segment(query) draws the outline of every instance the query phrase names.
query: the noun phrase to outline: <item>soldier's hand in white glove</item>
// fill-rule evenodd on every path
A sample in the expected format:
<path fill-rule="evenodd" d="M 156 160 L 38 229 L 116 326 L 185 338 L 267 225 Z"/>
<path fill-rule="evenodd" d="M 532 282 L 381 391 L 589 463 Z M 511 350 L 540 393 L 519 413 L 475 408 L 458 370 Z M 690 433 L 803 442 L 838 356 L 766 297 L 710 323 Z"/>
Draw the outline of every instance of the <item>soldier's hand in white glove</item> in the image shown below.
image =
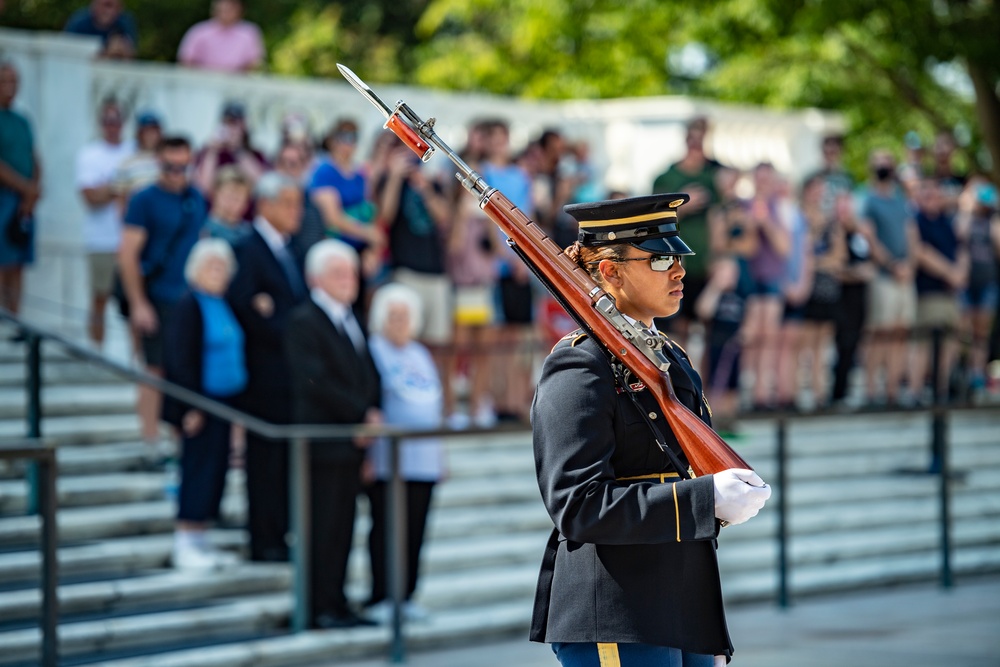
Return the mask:
<path fill-rule="evenodd" d="M 713 475 L 715 494 L 715 516 L 721 520 L 733 524 L 743 523 L 757 514 L 771 494 L 771 488 L 753 471 L 746 469 L 728 469 Z"/>

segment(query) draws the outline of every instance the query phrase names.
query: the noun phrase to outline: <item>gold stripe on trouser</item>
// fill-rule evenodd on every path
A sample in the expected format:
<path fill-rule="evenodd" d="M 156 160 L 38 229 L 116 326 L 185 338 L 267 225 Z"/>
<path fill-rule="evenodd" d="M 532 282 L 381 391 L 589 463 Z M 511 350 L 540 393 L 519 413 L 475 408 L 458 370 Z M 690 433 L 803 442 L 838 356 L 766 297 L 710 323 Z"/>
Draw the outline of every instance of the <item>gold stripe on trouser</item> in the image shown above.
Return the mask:
<path fill-rule="evenodd" d="M 621 665 L 617 643 L 596 643 L 598 652 L 600 667 L 621 667 Z"/>

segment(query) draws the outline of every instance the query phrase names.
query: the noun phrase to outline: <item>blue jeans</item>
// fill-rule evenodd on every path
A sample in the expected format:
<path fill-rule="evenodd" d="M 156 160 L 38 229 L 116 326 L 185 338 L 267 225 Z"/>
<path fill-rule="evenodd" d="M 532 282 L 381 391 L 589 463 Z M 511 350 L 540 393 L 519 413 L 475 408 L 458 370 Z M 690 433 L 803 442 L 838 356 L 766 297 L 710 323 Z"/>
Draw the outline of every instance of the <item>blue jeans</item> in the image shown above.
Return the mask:
<path fill-rule="evenodd" d="M 624 643 L 620 644 L 604 644 L 605 649 L 603 656 L 596 643 L 553 643 L 552 648 L 562 667 L 609 667 L 613 665 L 623 667 L 713 667 L 714 656 L 684 652 L 679 649 L 645 644 Z"/>

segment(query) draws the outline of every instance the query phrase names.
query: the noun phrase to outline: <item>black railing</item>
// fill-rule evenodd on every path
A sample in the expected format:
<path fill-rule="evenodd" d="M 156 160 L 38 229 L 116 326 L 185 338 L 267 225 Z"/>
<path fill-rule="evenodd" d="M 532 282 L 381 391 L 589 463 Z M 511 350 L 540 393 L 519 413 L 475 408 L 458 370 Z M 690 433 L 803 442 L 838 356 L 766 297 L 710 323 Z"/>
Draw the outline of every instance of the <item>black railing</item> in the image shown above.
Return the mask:
<path fill-rule="evenodd" d="M 270 423 L 167 381 L 114 361 L 62 335 L 25 322 L 0 308 L 0 319 L 13 323 L 23 333 L 27 347 L 27 433 L 32 439 L 42 436 L 42 369 L 41 344 L 43 340 L 56 344 L 72 356 L 97 365 L 131 382 L 148 386 L 198 409 L 244 428 L 270 440 L 288 440 L 291 444 L 289 473 L 290 513 L 290 545 L 293 569 L 293 604 L 291 627 L 296 632 L 307 630 L 310 624 L 309 575 L 310 533 L 310 499 L 309 454 L 312 440 L 385 437 L 390 445 L 390 476 L 387 521 L 389 528 L 386 545 L 388 578 L 393 609 L 389 658 L 394 663 L 406 662 L 406 650 L 402 630 L 402 605 L 407 578 L 406 545 L 406 495 L 399 467 L 400 440 L 410 437 L 445 437 L 526 432 L 524 424 L 488 428 L 415 430 L 386 425 L 278 425 Z M 11 449 L 20 458 L 35 458 L 44 466 L 44 471 L 29 470 L 29 512 L 36 513 L 40 507 L 47 513 L 43 528 L 43 591 L 47 602 L 43 604 L 43 666 L 55 667 L 58 657 L 57 631 L 58 611 L 55 601 L 57 582 L 55 559 L 55 448 Z M 0 457 L 13 455 L 0 451 Z"/>
<path fill-rule="evenodd" d="M 45 339 L 65 349 L 70 355 L 95 364 L 131 382 L 150 386 L 190 405 L 272 440 L 290 440 L 290 533 L 294 572 L 293 579 L 294 601 L 291 623 L 292 631 L 301 632 L 309 627 L 309 542 L 311 518 L 309 514 L 309 451 L 313 438 L 385 437 L 391 445 L 387 548 L 390 591 L 394 606 L 389 657 L 392 662 L 405 662 L 406 650 L 403 638 L 401 607 L 406 578 L 406 498 L 399 470 L 399 447 L 401 438 L 419 436 L 450 437 L 497 433 L 527 433 L 525 425 L 489 429 L 447 430 L 410 430 L 384 425 L 275 425 L 196 393 L 112 360 L 59 334 L 22 321 L 0 309 L 0 319 L 10 321 L 24 333 L 27 345 L 27 434 L 34 439 L 42 436 L 41 369 L 40 343 Z M 1000 404 L 981 406 L 968 401 L 947 403 L 938 391 L 930 408 L 862 407 L 851 411 L 852 415 L 883 415 L 902 413 L 931 416 L 929 462 L 920 472 L 938 474 L 940 582 L 944 588 L 953 585 L 950 495 L 948 425 L 951 412 L 969 410 L 1000 410 Z M 772 481 L 777 493 L 777 603 L 785 608 L 791 604 L 789 548 L 792 540 L 789 521 L 788 429 L 793 422 L 845 416 L 843 410 L 819 409 L 804 414 L 793 411 L 739 414 L 740 421 L 765 421 L 774 422 L 776 471 Z M 39 459 L 41 470 L 31 476 L 33 507 L 52 517 L 43 524 L 43 600 L 43 665 L 55 665 L 57 646 L 55 636 L 57 620 L 54 508 L 55 449 L 35 447 L 21 457 Z M 935 388 L 939 356 L 944 333 L 934 332 L 931 371 Z"/>

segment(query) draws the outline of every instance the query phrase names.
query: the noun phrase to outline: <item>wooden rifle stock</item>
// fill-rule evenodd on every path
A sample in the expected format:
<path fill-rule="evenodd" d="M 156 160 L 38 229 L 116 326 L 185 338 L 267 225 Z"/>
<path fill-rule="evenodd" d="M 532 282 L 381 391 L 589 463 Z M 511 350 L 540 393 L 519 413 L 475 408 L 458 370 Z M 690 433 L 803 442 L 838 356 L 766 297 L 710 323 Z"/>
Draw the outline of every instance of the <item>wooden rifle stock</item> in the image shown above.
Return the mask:
<path fill-rule="evenodd" d="M 557 244 L 519 210 L 497 189 L 482 202 L 482 209 L 502 230 L 520 250 L 523 257 L 563 304 L 571 309 L 576 319 L 641 381 L 654 396 L 696 475 L 710 474 L 731 468 L 751 468 L 748 464 L 711 428 L 677 399 L 669 375 L 661 371 L 610 323 L 593 305 L 605 293 L 587 273 L 564 254 Z"/>
<path fill-rule="evenodd" d="M 359 78 L 345 66 L 338 64 L 338 68 L 348 81 L 386 117 L 385 127 L 389 129 L 424 161 L 428 160 L 436 147 L 441 149 L 459 169 L 458 177 L 464 187 L 480 198 L 480 206 L 510 239 L 517 253 L 575 319 L 582 326 L 611 352 L 652 393 L 696 475 L 713 474 L 727 468 L 751 468 L 728 444 L 677 399 L 668 373 L 658 365 L 612 324 L 609 316 L 597 309 L 598 303 L 610 305 L 610 297 L 535 224 L 520 211 L 500 192 L 490 186 L 440 139 L 434 131 L 435 119 L 423 120 L 401 101 L 390 108 Z M 649 347 L 653 356 L 663 354 L 659 347 Z M 659 338 L 649 338 L 650 342 L 660 345 Z M 630 328 L 628 333 L 635 336 L 635 328 Z M 616 317 L 620 318 L 617 309 L 613 308 Z"/>

